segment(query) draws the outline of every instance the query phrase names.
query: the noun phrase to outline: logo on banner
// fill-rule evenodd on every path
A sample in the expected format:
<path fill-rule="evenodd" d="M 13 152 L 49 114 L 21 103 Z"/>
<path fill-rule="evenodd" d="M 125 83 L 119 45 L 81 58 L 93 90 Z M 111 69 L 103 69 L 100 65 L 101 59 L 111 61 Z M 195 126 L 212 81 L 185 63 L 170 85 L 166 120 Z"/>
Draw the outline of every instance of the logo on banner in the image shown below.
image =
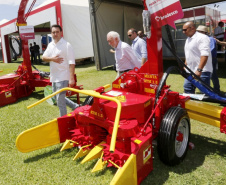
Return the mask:
<path fill-rule="evenodd" d="M 31 39 L 35 39 L 34 26 L 20 26 L 19 29 L 19 31 L 21 39 L 26 40 Z"/>
<path fill-rule="evenodd" d="M 183 18 L 183 13 L 180 2 L 179 0 L 146 0 L 146 4 L 149 11 L 151 15 L 151 21 L 156 27 L 160 27 L 165 25 L 168 24 L 174 28 L 176 29 L 176 27 L 174 21 Z"/>

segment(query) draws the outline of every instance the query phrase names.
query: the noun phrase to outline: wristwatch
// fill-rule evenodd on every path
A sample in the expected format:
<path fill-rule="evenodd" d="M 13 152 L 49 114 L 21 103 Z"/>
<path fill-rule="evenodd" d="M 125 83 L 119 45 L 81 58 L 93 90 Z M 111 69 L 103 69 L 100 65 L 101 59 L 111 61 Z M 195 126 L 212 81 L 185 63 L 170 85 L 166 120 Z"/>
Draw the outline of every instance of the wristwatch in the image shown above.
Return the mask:
<path fill-rule="evenodd" d="M 203 70 L 199 68 L 197 68 L 198 73 L 199 72 L 202 72 Z"/>

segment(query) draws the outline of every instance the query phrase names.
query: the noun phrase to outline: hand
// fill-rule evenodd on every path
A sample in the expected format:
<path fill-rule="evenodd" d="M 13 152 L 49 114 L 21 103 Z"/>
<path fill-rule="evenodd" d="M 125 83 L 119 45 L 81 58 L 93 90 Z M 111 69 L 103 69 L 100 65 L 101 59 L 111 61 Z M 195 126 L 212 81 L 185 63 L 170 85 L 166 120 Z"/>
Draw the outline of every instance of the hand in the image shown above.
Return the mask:
<path fill-rule="evenodd" d="M 112 49 L 110 49 L 109 52 L 114 53 L 116 52 Z"/>
<path fill-rule="evenodd" d="M 57 63 L 60 64 L 63 62 L 63 58 L 58 55 L 52 58 L 54 59 L 52 61 Z"/>
<path fill-rule="evenodd" d="M 72 79 L 70 79 L 69 82 L 69 87 L 73 88 L 75 86 L 75 82 L 74 78 Z"/>
<path fill-rule="evenodd" d="M 199 78 L 201 76 L 202 72 L 196 71 L 195 73 Z"/>
<path fill-rule="evenodd" d="M 217 43 L 221 43 L 220 42 L 218 39 L 214 38 L 215 39 Z"/>

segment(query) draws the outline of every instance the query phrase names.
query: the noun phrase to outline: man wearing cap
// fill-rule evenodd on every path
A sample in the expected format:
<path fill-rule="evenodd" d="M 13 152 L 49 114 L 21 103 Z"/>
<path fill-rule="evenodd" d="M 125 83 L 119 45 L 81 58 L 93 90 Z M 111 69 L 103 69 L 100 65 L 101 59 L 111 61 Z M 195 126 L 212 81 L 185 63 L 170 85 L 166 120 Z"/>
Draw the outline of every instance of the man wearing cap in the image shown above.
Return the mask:
<path fill-rule="evenodd" d="M 209 37 L 196 31 L 196 27 L 195 27 L 194 23 L 189 21 L 190 22 L 186 22 L 183 26 L 183 33 L 188 37 L 185 43 L 184 52 L 185 50 L 185 64 L 198 76 L 208 85 L 210 85 L 210 81 L 212 70 L 212 58 L 210 50 L 210 41 Z M 189 81 L 185 78 L 184 87 L 184 91 L 185 93 L 194 94 L 195 92 L 196 87 Z"/>
<path fill-rule="evenodd" d="M 213 70 L 211 78 L 212 82 L 213 82 L 214 90 L 219 93 L 220 91 L 220 86 L 218 77 L 217 72 L 218 65 L 217 60 L 217 47 L 216 43 L 217 43 L 215 39 L 211 36 L 209 36 L 210 42 L 210 46 L 212 58 L 212 64 Z M 207 35 L 208 31 L 207 27 L 202 25 L 199 25 L 197 29 L 198 32 L 203 34 Z"/>

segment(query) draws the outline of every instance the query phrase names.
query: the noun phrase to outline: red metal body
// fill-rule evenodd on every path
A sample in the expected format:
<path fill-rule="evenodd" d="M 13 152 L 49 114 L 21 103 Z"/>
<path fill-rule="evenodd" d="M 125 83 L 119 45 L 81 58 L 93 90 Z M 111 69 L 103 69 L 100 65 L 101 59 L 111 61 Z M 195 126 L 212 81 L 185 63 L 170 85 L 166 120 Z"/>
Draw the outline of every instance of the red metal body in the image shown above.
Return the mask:
<path fill-rule="evenodd" d="M 108 167 L 115 166 L 114 164 L 120 167 L 124 165 L 130 154 L 135 154 L 137 161 L 137 183 L 140 184 L 145 177 L 153 170 L 153 149 L 152 142 L 158 135 L 160 125 L 164 115 L 168 109 L 174 106 L 179 106 L 183 107 L 188 98 L 181 96 L 176 92 L 169 91 L 169 86 L 165 86 L 162 91 L 161 97 L 157 103 L 157 105 L 154 105 L 156 92 L 160 80 L 163 74 L 162 53 L 162 48 L 160 43 L 161 39 L 161 30 L 156 29 L 152 29 L 152 35 L 151 39 L 147 41 L 148 47 L 148 61 L 139 69 L 137 68 L 122 75 L 112 83 L 112 90 L 104 93 L 104 88 L 99 88 L 95 90 L 105 96 L 116 97 L 121 101 L 122 109 L 120 117 L 120 121 L 117 136 L 115 153 L 111 153 L 109 150 L 113 129 L 117 106 L 116 103 L 104 99 L 94 98 L 93 104 L 77 108 L 71 115 L 67 115 L 58 119 L 58 125 L 60 138 L 60 142 L 64 142 L 67 138 L 75 142 L 74 146 L 80 146 L 80 147 L 91 144 L 83 150 L 91 149 L 102 141 L 105 141 L 103 152 L 103 161 L 113 161 L 108 163 Z M 179 141 L 183 140 L 183 136 L 181 133 L 177 138 Z"/>
<path fill-rule="evenodd" d="M 105 96 L 115 97 L 121 101 L 122 108 L 116 142 L 116 147 L 113 153 L 109 152 L 117 106 L 116 103 L 106 100 L 95 98 L 92 105 L 87 105 L 78 108 L 70 115 L 58 118 L 58 125 L 60 138 L 60 142 L 63 142 L 67 139 L 74 141 L 74 147 L 77 146 L 81 147 L 88 145 L 84 150 L 91 149 L 103 141 L 105 141 L 103 152 L 103 160 L 108 162 L 108 167 L 115 166 L 123 167 L 123 166 L 131 154 L 136 154 L 137 176 L 137 183 L 140 184 L 145 177 L 153 170 L 153 149 L 152 142 L 158 135 L 163 117 L 170 108 L 175 107 L 180 107 L 185 108 L 185 102 L 189 99 L 188 97 L 180 96 L 178 92 L 169 91 L 169 86 L 164 86 L 156 105 L 155 104 L 155 98 L 158 85 L 163 75 L 162 46 L 162 36 L 160 27 L 157 29 L 151 26 L 151 38 L 147 39 L 148 61 L 139 69 L 137 68 L 122 75 L 112 83 L 112 90 L 105 92 L 102 87 L 95 90 Z M 222 113 L 221 124 L 222 122 L 221 131 L 225 132 L 226 128 L 225 123 L 226 122 L 225 109 Z M 182 142 L 185 136 L 179 130 L 176 137 L 176 142 Z"/>

